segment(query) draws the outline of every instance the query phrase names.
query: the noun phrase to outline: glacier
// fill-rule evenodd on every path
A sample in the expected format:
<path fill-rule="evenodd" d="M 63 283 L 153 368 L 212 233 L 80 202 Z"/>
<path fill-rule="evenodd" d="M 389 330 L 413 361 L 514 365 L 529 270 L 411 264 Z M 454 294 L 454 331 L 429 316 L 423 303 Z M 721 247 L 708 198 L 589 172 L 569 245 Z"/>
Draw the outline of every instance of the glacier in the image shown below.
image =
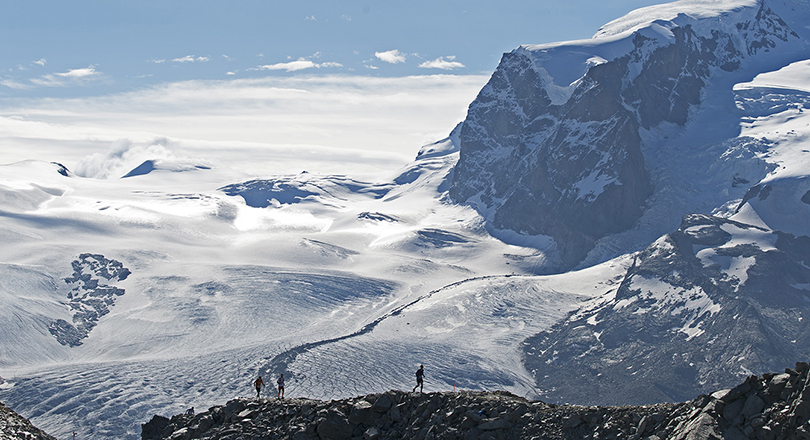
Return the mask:
<path fill-rule="evenodd" d="M 341 398 L 410 387 L 415 364 L 427 366 L 426 390 L 507 390 L 522 396 L 558 402 L 616 404 L 675 401 L 738 383 L 744 376 L 786 366 L 808 355 L 810 295 L 810 166 L 810 60 L 810 3 L 802 0 L 683 1 L 638 10 L 601 28 L 591 40 L 520 46 L 507 54 L 462 121 L 447 138 L 426 146 L 403 169 L 356 176 L 314 173 L 258 176 L 205 161 L 148 160 L 132 170 L 104 179 L 79 177 L 63 165 L 35 160 L 0 165 L 0 312 L 0 400 L 55 436 L 139 439 L 141 425 L 154 414 L 173 414 L 251 395 L 254 376 L 285 373 L 290 397 Z M 85 305 L 74 304 L 78 262 L 100 270 L 93 262 L 116 261 L 131 273 L 112 281 L 90 276 L 79 289 Z M 86 314 L 96 311 L 92 326 L 75 318 L 78 307 Z M 98 283 L 124 292 L 96 296 Z"/>

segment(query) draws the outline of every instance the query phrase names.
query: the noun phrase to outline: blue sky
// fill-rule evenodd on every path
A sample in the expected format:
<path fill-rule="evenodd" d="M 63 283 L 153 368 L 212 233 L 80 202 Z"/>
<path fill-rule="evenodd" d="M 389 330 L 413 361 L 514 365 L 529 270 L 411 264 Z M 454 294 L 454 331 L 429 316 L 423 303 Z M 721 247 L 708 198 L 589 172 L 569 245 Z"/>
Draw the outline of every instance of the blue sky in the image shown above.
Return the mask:
<path fill-rule="evenodd" d="M 639 7 L 657 3 L 647 0 L 495 1 L 491 0 L 367 1 L 310 0 L 290 2 L 254 0 L 213 1 L 97 0 L 34 0 L 6 3 L 0 16 L 0 82 L 0 97 L 39 96 L 65 96 L 122 91 L 157 83 L 195 79 L 257 78 L 270 75 L 323 74 L 398 76 L 442 73 L 465 74 L 489 74 L 496 67 L 501 54 L 521 44 L 533 44 L 590 37 L 603 24 Z"/>
<path fill-rule="evenodd" d="M 0 17 L 0 165 L 28 159 L 60 162 L 72 169 L 93 169 L 86 175 L 113 177 L 146 159 L 181 158 L 235 168 L 254 175 L 308 171 L 346 173 L 396 169 L 412 160 L 421 146 L 446 137 L 465 116 L 467 108 L 497 66 L 502 54 L 520 45 L 590 38 L 602 25 L 637 8 L 656 3 L 650 0 L 574 1 L 415 0 L 404 2 L 365 0 L 307 0 L 291 2 L 252 0 L 213 1 L 209 0 L 32 0 L 5 2 Z"/>

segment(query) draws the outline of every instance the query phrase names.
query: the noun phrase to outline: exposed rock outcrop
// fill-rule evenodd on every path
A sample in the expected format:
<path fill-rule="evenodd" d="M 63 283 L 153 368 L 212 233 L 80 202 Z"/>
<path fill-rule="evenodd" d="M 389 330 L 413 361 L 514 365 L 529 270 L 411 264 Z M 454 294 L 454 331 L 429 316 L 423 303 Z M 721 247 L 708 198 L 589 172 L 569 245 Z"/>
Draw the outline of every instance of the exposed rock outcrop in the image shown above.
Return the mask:
<path fill-rule="evenodd" d="M 69 305 L 73 313 L 72 324 L 63 319 L 58 319 L 52 322 L 49 326 L 50 333 L 55 336 L 59 343 L 73 347 L 81 345 L 83 340 L 96 325 L 99 319 L 109 313 L 110 307 L 114 306 L 116 297 L 124 295 L 126 290 L 105 283 L 114 283 L 125 280 L 131 273 L 122 263 L 99 254 L 82 253 L 77 260 L 72 261 L 73 275 L 63 280 L 69 285 L 74 286 L 68 294 Z"/>
<path fill-rule="evenodd" d="M 581 404 L 638 404 L 681 401 L 695 395 L 730 386 L 755 371 L 773 371 L 792 360 L 810 357 L 810 317 L 807 306 L 810 301 L 810 290 L 805 290 L 810 280 L 810 239 L 707 215 L 693 214 L 684 217 L 680 229 L 663 237 L 638 254 L 634 264 L 614 292 L 590 302 L 548 331 L 526 340 L 524 360 L 527 369 L 533 372 L 542 398 L 554 402 L 573 402 Z"/>
<path fill-rule="evenodd" d="M 55 438 L 37 428 L 29 421 L 1 403 L 0 404 L 0 439 L 9 440 L 56 440 Z"/>
<path fill-rule="evenodd" d="M 265 399 L 237 399 L 197 415 L 178 415 L 168 419 L 157 415 L 142 427 L 143 440 L 172 439 L 290 439 L 296 440 L 381 439 L 586 439 L 679 440 L 740 439 L 810 439 L 810 384 L 808 380 L 808 364 L 801 362 L 784 373 L 749 377 L 735 388 L 704 395 L 686 403 L 614 407 L 554 405 L 541 402 L 532 402 L 505 392 L 476 392 L 468 391 L 424 394 L 395 391 L 327 402 L 304 399 L 271 400 Z"/>

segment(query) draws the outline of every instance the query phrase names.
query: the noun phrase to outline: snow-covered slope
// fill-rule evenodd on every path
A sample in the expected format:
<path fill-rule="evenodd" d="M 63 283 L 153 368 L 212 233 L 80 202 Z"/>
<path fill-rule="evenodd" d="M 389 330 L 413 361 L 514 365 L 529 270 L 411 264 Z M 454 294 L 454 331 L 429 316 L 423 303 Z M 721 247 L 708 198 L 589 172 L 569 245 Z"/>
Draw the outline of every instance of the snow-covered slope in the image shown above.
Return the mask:
<path fill-rule="evenodd" d="M 246 176 L 214 166 L 172 166 L 156 161 L 116 180 L 80 179 L 60 165 L 31 161 L 0 166 L 0 232 L 4 243 L 0 250 L 0 327 L 4 336 L 0 352 L 1 400 L 58 437 L 76 431 L 86 438 L 138 438 L 140 425 L 154 413 L 171 413 L 190 406 L 204 407 L 251 392 L 249 385 L 255 374 L 285 371 L 290 395 L 330 398 L 408 386 L 415 363 L 429 365 L 428 387 L 451 390 L 454 383 L 472 388 L 509 388 L 531 393 L 533 380 L 520 366 L 519 345 L 525 337 L 549 327 L 580 301 L 602 293 L 604 288 L 589 288 L 583 294 L 558 281 L 533 278 L 533 272 L 548 263 L 533 249 L 505 244 L 489 236 L 475 210 L 447 202 L 445 190 L 458 156 L 453 137 L 425 147 L 413 164 L 393 174 L 355 178 L 336 175 Z M 591 278 L 595 287 L 622 270 L 616 263 Z M 473 346 L 458 342 L 485 333 Z"/>
<path fill-rule="evenodd" d="M 739 382 L 740 376 L 778 367 L 808 356 L 805 316 L 810 295 L 806 242 L 810 232 L 810 124 L 809 2 L 801 0 L 679 2 L 640 10 L 603 27 L 592 40 L 521 47 L 508 53 L 461 123 L 448 138 L 422 148 L 414 162 L 398 172 L 375 175 L 247 175 L 204 161 L 147 160 L 121 178 L 102 180 L 76 177 L 63 165 L 32 161 L 0 165 L 0 377 L 0 400 L 58 437 L 76 431 L 84 438 L 139 438 L 140 425 L 156 413 L 173 414 L 192 406 L 203 408 L 253 393 L 250 384 L 257 374 L 287 376 L 287 395 L 329 399 L 410 387 L 415 364 L 427 367 L 426 390 L 497 389 L 554 400 L 602 403 L 680 399 Z"/>

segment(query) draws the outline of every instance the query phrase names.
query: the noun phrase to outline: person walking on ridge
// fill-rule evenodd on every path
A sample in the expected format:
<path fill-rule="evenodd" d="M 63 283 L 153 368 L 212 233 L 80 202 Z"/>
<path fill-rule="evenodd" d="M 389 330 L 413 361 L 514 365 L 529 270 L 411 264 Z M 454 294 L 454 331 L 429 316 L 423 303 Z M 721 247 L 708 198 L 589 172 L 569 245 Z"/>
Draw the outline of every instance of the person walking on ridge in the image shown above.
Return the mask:
<path fill-rule="evenodd" d="M 417 385 L 413 388 L 412 392 L 415 392 L 416 388 L 420 388 L 420 393 L 423 392 L 424 365 L 420 365 L 419 369 L 415 372 Z"/>
<path fill-rule="evenodd" d="M 283 373 L 282 373 L 277 381 L 278 387 L 278 393 L 277 398 L 283 399 L 284 397 L 284 378 Z"/>
<path fill-rule="evenodd" d="M 264 383 L 262 377 L 259 375 L 257 379 L 254 381 L 254 385 L 256 389 L 257 393 L 257 398 L 259 398 L 261 389 L 263 387 Z"/>

